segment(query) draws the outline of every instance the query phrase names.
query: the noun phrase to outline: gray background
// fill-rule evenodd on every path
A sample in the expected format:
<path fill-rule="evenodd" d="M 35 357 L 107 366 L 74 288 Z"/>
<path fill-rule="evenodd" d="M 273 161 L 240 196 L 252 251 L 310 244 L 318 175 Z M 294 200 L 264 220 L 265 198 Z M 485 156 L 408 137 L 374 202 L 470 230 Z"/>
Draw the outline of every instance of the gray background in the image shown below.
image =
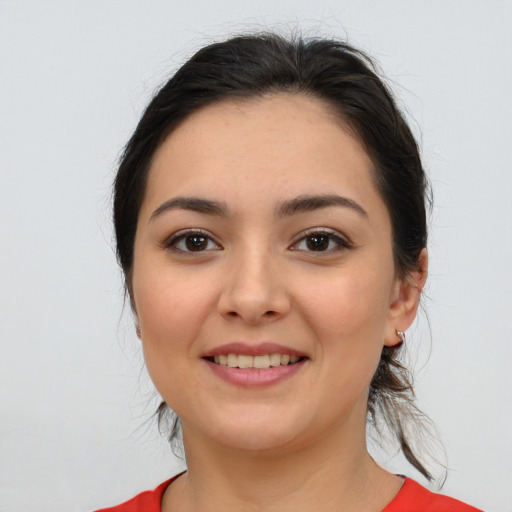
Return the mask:
<path fill-rule="evenodd" d="M 266 27 L 288 32 L 300 26 L 305 34 L 345 37 L 375 55 L 409 114 L 432 179 L 436 199 L 430 243 L 431 269 L 425 304 L 432 333 L 431 341 L 424 315 L 409 335 L 419 401 L 436 423 L 445 445 L 449 475 L 444 491 L 493 512 L 512 510 L 511 361 L 512 263 L 512 2 L 503 0 L 425 1 L 219 0 L 215 2 L 187 1 L 0 1 L 0 511 L 76 512 L 114 504 L 156 485 L 173 474 L 179 466 L 149 419 L 158 401 L 144 369 L 140 348 L 123 302 L 120 274 L 114 260 L 110 216 L 110 187 L 118 154 L 155 88 L 197 48 L 227 34 Z M 417 476 L 397 459 L 376 455 L 393 470 Z"/>

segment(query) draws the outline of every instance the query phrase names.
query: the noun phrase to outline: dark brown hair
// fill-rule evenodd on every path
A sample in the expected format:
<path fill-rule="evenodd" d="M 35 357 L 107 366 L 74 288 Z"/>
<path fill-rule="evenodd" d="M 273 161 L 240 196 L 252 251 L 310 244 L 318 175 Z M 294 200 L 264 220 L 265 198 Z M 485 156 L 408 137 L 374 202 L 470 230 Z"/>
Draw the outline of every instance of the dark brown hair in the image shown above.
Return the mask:
<path fill-rule="evenodd" d="M 187 117 L 202 107 L 223 100 L 252 98 L 274 93 L 304 94 L 319 99 L 359 137 L 373 161 L 375 183 L 388 209 L 392 223 L 394 260 L 397 276 L 404 277 L 416 270 L 420 253 L 427 243 L 426 207 L 429 202 L 429 188 L 415 139 L 392 95 L 379 76 L 371 59 L 360 51 L 341 41 L 321 39 L 284 38 L 269 32 L 236 37 L 204 47 L 188 60 L 158 92 L 149 104 L 122 155 L 114 187 L 114 219 L 118 259 L 124 273 L 127 287 L 130 291 L 135 236 L 138 217 L 144 195 L 152 158 L 162 141 Z M 431 476 L 411 446 L 405 427 L 406 421 L 417 421 L 419 412 L 414 403 L 414 395 L 409 371 L 398 359 L 399 347 L 384 347 L 379 365 L 371 383 L 368 402 L 368 419 L 377 426 L 381 417 L 395 436 L 409 462 L 430 480 Z M 175 415 L 170 427 L 170 440 L 174 439 L 179 429 L 179 420 Z M 160 425 L 169 410 L 163 402 L 158 410 Z"/>

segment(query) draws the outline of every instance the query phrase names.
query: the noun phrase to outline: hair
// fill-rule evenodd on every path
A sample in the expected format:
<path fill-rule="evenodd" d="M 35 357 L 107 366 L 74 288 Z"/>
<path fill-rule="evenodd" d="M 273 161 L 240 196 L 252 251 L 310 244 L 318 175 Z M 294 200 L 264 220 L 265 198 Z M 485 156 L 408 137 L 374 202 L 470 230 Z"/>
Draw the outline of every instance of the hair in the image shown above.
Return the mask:
<path fill-rule="evenodd" d="M 379 77 L 376 66 L 366 54 L 342 41 L 323 39 L 286 38 L 272 33 L 256 33 L 232 38 L 206 46 L 193 55 L 157 93 L 147 107 L 123 152 L 114 185 L 114 220 L 118 260 L 125 277 L 126 288 L 130 295 L 136 227 L 153 156 L 165 138 L 186 118 L 203 107 L 220 101 L 257 98 L 276 93 L 302 94 L 319 100 L 359 138 L 372 160 L 374 182 L 387 207 L 391 219 L 393 254 L 396 274 L 403 279 L 417 269 L 420 253 L 427 243 L 427 207 L 430 203 L 430 191 L 415 138 L 386 85 Z M 399 359 L 400 347 L 385 347 L 370 385 L 367 410 L 369 423 L 377 427 L 382 420 L 395 437 L 408 461 L 428 479 L 433 479 L 412 447 L 406 424 L 413 423 L 421 428 L 424 417 L 416 407 L 411 375 L 407 368 Z M 175 414 L 170 426 L 169 441 L 175 441 L 180 429 L 179 419 Z M 163 401 L 157 411 L 160 428 L 169 411 L 167 405 Z"/>

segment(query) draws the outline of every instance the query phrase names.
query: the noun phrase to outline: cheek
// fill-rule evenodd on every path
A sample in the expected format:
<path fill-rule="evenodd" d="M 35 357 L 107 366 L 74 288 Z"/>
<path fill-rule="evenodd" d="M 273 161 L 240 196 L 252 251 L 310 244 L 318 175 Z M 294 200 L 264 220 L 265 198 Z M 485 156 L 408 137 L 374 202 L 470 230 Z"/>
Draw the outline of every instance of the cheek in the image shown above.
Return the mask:
<path fill-rule="evenodd" d="M 301 301 L 304 305 L 304 311 L 309 312 L 312 322 L 316 323 L 323 331 L 331 333 L 335 336 L 352 336 L 360 332 L 375 331 L 382 327 L 387 317 L 389 292 L 388 285 L 376 273 L 345 272 L 339 277 L 328 276 L 323 282 L 317 280 L 315 284 L 303 291 Z M 316 288 L 316 293 L 312 291 Z"/>
<path fill-rule="evenodd" d="M 392 281 L 383 278 L 383 273 L 366 268 L 364 273 L 361 269 L 341 272 L 338 276 L 316 282 L 316 294 L 311 293 L 313 287 L 308 287 L 310 293 L 302 294 L 303 313 L 307 318 L 307 324 L 314 330 L 313 334 L 318 340 L 318 356 L 326 363 L 322 366 L 336 374 L 336 387 L 341 391 L 353 385 L 362 388 L 368 384 L 374 374 L 383 347 L 388 315 L 389 287 Z"/>
<path fill-rule="evenodd" d="M 179 413 L 183 411 L 185 406 L 182 402 L 181 393 L 176 393 L 186 381 L 190 392 L 194 395 L 196 386 L 192 365 L 197 347 L 194 343 L 198 336 L 204 309 L 205 296 L 198 288 L 177 279 L 163 279 L 161 275 L 159 279 L 145 279 L 138 288 L 134 288 L 138 315 L 142 336 L 142 345 L 146 367 L 157 390 L 168 405 L 175 411 Z"/>
<path fill-rule="evenodd" d="M 211 309 L 211 296 L 205 293 L 204 284 L 195 280 L 189 280 L 178 274 L 172 275 L 155 272 L 146 272 L 141 280 L 134 279 L 134 295 L 137 314 L 142 334 L 144 352 L 148 369 L 157 365 L 165 370 L 166 366 L 175 363 L 174 357 L 178 355 L 192 356 L 195 348 L 193 342 L 197 337 L 203 319 Z"/>

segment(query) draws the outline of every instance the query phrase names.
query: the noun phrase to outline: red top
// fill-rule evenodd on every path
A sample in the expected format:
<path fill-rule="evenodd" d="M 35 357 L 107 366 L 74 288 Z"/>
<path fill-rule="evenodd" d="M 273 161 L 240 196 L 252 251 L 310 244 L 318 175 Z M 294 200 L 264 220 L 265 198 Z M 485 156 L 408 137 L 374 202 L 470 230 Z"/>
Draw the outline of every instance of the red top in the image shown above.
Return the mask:
<path fill-rule="evenodd" d="M 472 507 L 452 498 L 431 492 L 412 479 L 405 478 L 404 484 L 399 492 L 392 501 L 382 512 L 484 512 L 479 509 Z M 162 512 L 161 507 L 161 502 L 166 489 L 178 475 L 173 478 L 161 484 L 153 491 L 146 491 L 136 496 L 123 504 L 114 507 L 97 510 L 96 512 Z"/>

